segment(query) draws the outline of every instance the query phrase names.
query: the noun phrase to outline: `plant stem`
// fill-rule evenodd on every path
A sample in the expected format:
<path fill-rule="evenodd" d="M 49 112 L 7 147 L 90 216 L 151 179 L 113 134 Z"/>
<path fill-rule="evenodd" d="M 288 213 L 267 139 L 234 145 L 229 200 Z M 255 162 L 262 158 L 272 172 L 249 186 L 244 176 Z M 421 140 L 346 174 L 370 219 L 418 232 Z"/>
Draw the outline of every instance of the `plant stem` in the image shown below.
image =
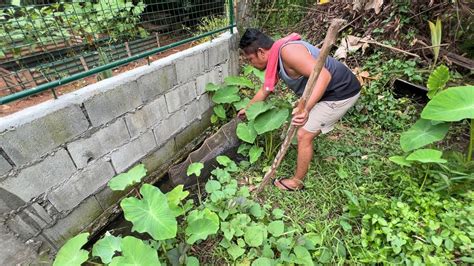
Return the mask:
<path fill-rule="evenodd" d="M 162 247 L 165 257 L 167 255 L 167 251 L 165 245 L 166 243 L 164 241 L 160 241 L 160 246 Z"/>
<path fill-rule="evenodd" d="M 196 176 L 197 184 L 198 191 L 198 195 L 199 205 L 202 205 L 201 194 L 200 186 L 199 182 L 199 178 L 200 177 Z"/>
<path fill-rule="evenodd" d="M 472 156 L 474 145 L 474 119 L 471 119 L 470 124 L 470 142 L 468 150 L 467 160 L 468 162 L 472 160 Z"/>
<path fill-rule="evenodd" d="M 420 187 L 419 191 L 422 191 L 424 185 L 428 175 L 429 170 L 429 166 L 428 166 L 425 173 L 424 179 Z"/>

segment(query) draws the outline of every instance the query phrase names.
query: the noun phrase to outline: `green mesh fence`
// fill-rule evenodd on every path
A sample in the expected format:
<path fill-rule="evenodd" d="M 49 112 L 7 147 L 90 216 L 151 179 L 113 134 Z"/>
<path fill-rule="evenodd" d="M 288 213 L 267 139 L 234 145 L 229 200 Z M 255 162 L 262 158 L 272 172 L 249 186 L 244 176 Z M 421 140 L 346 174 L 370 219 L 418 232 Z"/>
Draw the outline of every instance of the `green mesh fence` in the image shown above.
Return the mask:
<path fill-rule="evenodd" d="M 111 69 L 132 59 L 138 59 L 149 55 L 144 55 L 148 51 L 153 51 L 159 48 L 168 49 L 184 42 L 231 28 L 232 1 L 226 0 L 79 0 L 63 1 L 41 0 L 0 0 L 0 103 L 2 104 L 37 92 L 56 87 L 53 81 L 64 80 L 68 82 L 98 72 L 90 70 L 100 69 L 106 78 Z M 13 98 L 11 94 L 20 96 Z"/>

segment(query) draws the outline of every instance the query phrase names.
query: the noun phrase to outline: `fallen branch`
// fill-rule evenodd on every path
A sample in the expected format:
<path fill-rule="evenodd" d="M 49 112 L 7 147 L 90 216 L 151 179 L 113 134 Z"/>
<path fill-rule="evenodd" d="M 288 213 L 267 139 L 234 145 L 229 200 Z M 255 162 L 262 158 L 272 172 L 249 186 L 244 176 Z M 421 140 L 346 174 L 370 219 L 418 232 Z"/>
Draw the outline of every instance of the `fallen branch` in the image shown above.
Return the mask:
<path fill-rule="evenodd" d="M 416 54 L 408 52 L 392 46 L 384 44 L 374 41 L 368 40 L 370 41 L 360 40 L 360 42 L 368 43 L 370 44 L 374 44 L 382 47 L 387 48 L 394 51 L 402 53 L 418 58 L 420 58 L 420 56 Z"/>
<path fill-rule="evenodd" d="M 326 35 L 323 46 L 320 52 L 313 70 L 309 78 L 302 96 L 298 103 L 297 108 L 297 113 L 301 113 L 304 109 L 306 105 L 307 100 L 312 93 L 314 87 L 321 71 L 325 63 L 327 57 L 330 51 L 331 47 L 334 43 L 339 30 L 346 21 L 342 19 L 334 19 L 331 23 Z M 285 155 L 297 130 L 297 126 L 291 125 L 288 130 L 287 134 L 278 154 L 277 154 L 271 167 L 264 177 L 260 185 L 255 191 L 256 194 L 259 194 L 270 181 L 274 175 L 277 169 Z"/>

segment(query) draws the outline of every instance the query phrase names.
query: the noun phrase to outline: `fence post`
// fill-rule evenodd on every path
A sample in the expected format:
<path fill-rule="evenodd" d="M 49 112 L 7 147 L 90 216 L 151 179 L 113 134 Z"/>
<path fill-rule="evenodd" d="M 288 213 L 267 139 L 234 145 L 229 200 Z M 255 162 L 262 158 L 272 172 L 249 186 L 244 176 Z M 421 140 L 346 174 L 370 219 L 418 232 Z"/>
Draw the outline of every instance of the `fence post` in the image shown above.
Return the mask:
<path fill-rule="evenodd" d="M 233 0 L 229 0 L 229 19 L 230 25 L 233 25 L 234 24 L 234 9 Z M 232 34 L 234 33 L 234 29 L 233 29 L 234 27 L 232 26 L 230 29 L 230 33 Z"/>

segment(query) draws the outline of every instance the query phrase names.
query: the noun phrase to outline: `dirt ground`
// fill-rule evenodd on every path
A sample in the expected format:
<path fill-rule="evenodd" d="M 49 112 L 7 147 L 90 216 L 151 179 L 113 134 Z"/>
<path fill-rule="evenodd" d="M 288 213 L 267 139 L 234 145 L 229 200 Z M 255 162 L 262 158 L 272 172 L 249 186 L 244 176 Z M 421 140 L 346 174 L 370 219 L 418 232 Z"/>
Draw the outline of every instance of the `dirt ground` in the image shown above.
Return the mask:
<path fill-rule="evenodd" d="M 17 101 L 12 102 L 8 104 L 0 105 L 0 117 L 3 117 L 24 109 L 55 98 L 51 90 L 49 90 Z M 119 74 L 144 65 L 148 64 L 148 62 L 152 62 L 178 52 L 182 51 L 191 47 L 195 44 L 191 43 L 187 43 L 174 48 L 148 57 L 149 60 L 145 59 L 141 59 L 114 69 L 113 70 L 113 75 L 115 76 Z M 77 90 L 86 86 L 97 82 L 97 75 L 93 75 L 88 77 L 69 83 L 59 87 L 55 88 L 56 95 L 59 97 L 70 92 Z"/>

